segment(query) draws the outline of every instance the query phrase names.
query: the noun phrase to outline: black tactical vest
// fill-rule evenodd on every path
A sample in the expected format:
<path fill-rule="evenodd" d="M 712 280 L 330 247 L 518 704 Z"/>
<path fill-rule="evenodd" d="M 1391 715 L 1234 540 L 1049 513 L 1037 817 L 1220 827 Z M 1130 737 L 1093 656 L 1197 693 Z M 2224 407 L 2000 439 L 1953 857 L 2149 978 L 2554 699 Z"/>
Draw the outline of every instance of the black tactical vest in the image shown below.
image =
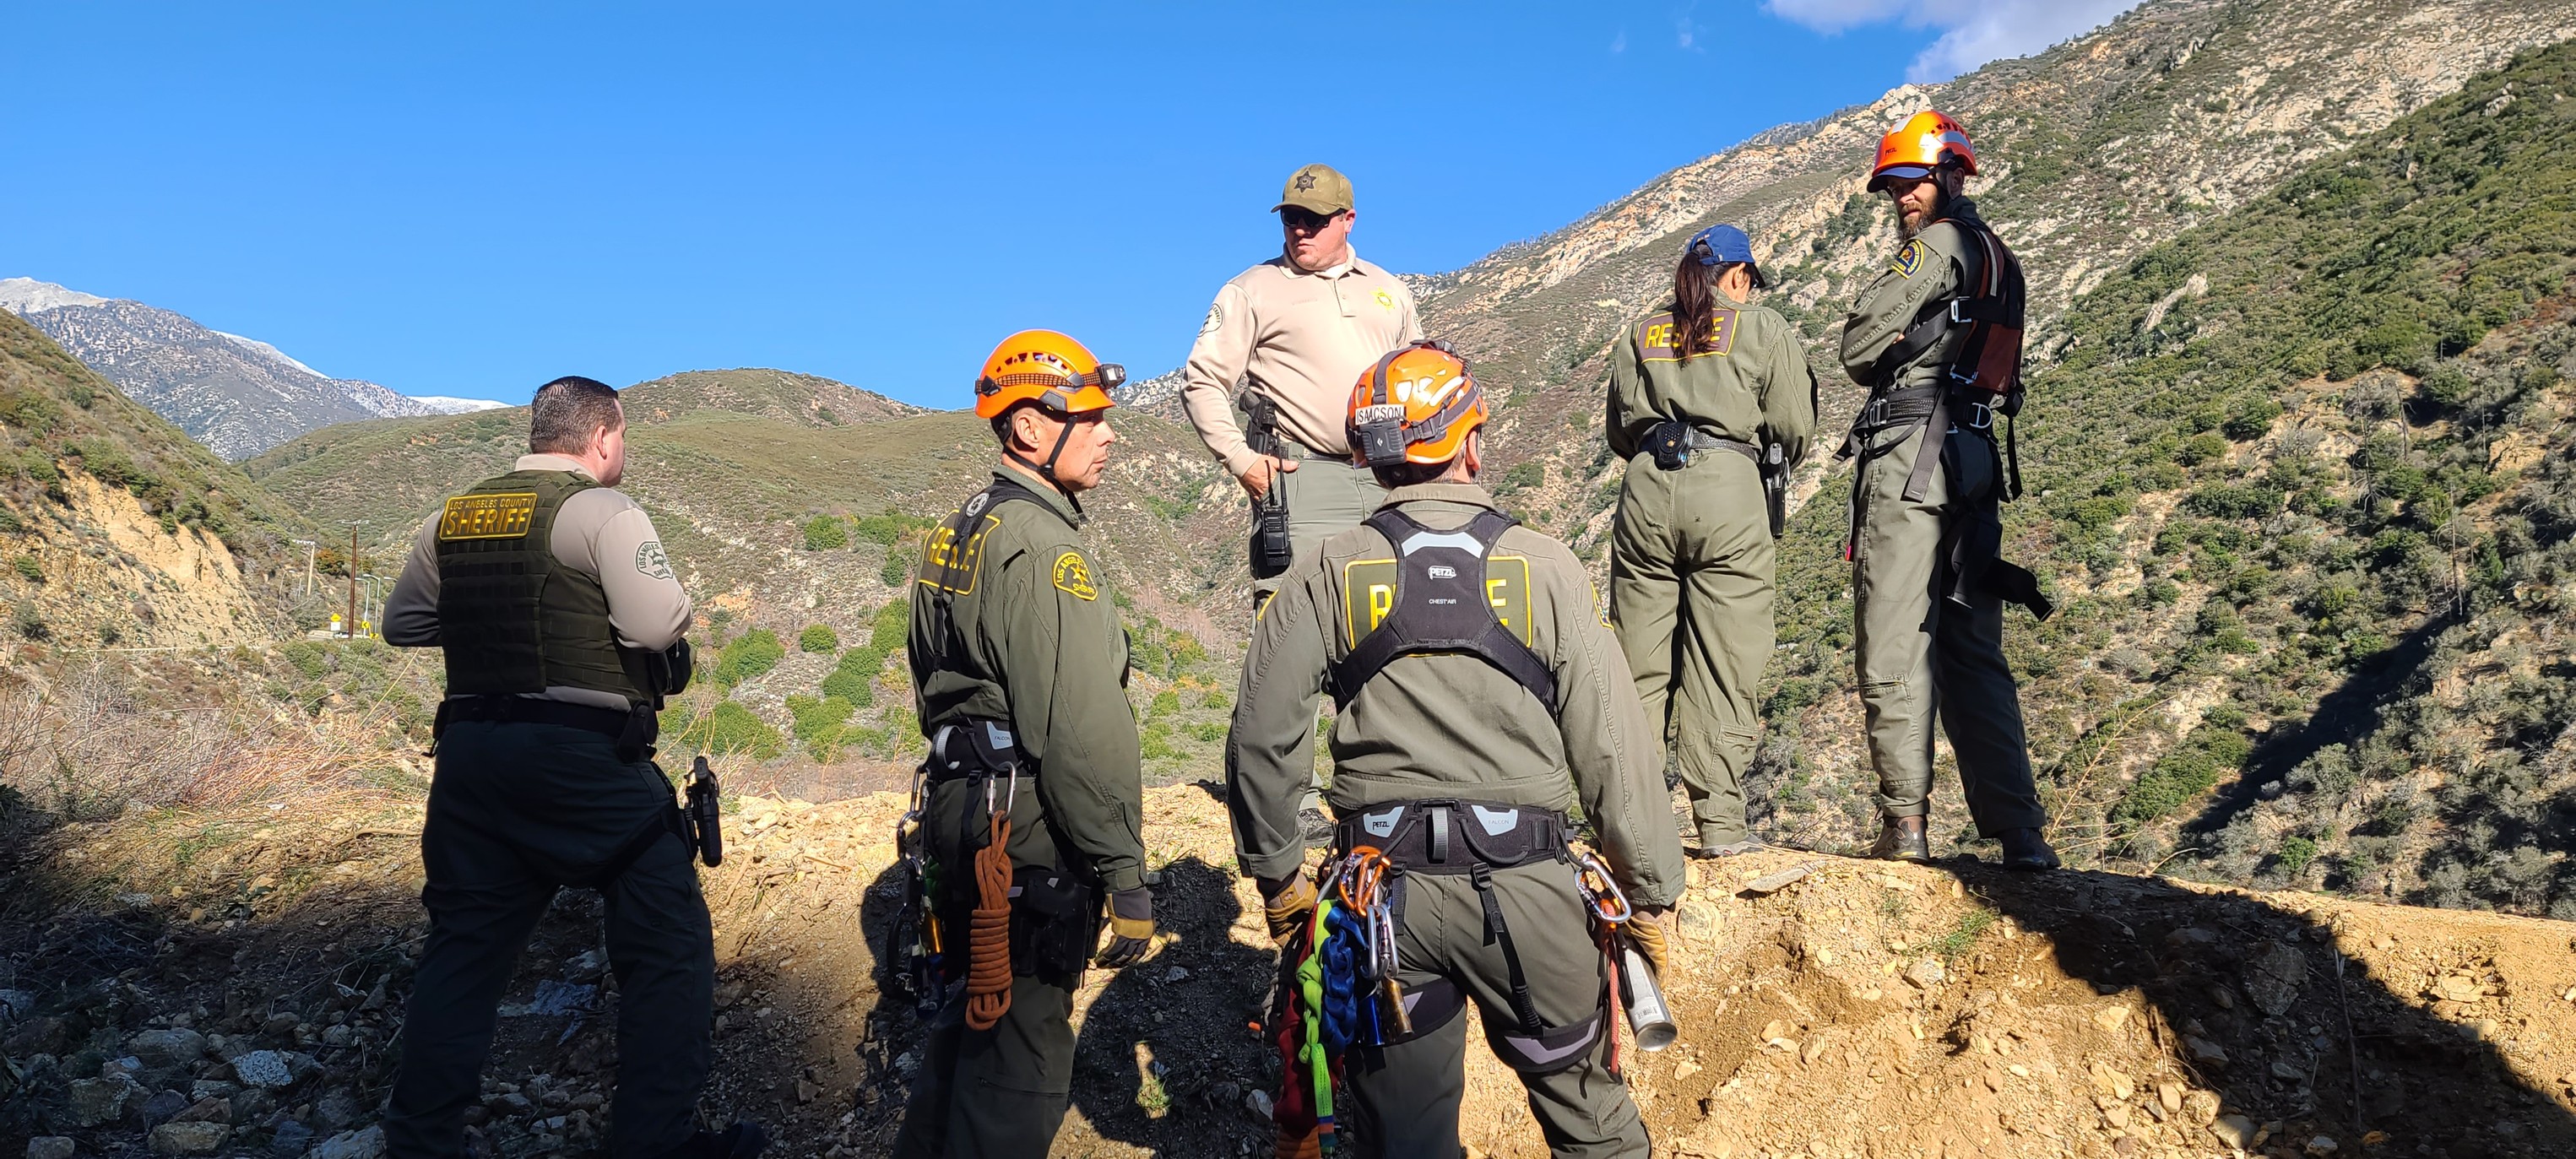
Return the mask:
<path fill-rule="evenodd" d="M 570 471 L 527 470 L 491 478 L 446 501 L 435 538 L 441 583 L 438 608 L 449 695 L 506 695 L 566 687 L 613 693 L 650 705 L 657 700 L 647 652 L 617 643 L 605 592 L 598 579 L 561 566 L 551 552 L 551 524 L 567 499 L 599 484 Z"/>
<path fill-rule="evenodd" d="M 1448 652 L 1476 656 L 1520 683 L 1554 714 L 1558 705 L 1552 667 L 1530 647 L 1534 606 L 1527 559 L 1494 556 L 1493 547 L 1516 520 L 1491 510 L 1480 513 L 1458 530 L 1438 531 L 1427 527 L 1389 506 L 1364 521 L 1395 547 L 1396 559 L 1355 561 L 1346 567 L 1345 617 L 1353 644 L 1348 655 L 1332 667 L 1331 680 L 1337 706 L 1344 708 L 1363 686 L 1399 656 Z"/>

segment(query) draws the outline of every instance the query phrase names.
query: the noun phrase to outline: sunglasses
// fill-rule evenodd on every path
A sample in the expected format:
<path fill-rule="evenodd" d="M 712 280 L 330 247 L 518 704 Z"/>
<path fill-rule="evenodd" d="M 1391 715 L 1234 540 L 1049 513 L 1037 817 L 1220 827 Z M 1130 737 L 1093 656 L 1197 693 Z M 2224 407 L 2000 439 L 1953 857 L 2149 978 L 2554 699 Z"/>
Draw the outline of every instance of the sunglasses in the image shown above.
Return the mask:
<path fill-rule="evenodd" d="M 1281 220 L 1286 227 L 1311 232 L 1322 230 L 1346 211 L 1338 211 L 1329 215 L 1319 215 L 1299 207 L 1288 207 L 1280 210 Z"/>

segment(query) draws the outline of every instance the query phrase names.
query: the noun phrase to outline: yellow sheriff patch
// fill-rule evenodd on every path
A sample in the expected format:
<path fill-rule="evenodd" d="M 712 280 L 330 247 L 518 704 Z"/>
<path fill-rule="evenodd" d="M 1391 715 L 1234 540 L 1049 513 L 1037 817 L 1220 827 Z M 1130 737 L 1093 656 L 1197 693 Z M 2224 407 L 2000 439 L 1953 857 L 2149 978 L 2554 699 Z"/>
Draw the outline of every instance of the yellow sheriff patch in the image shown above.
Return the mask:
<path fill-rule="evenodd" d="M 1924 251 L 1923 245 L 1920 239 L 1910 239 L 1902 246 L 1895 259 L 1892 269 L 1902 277 L 1910 279 L 1917 271 L 1921 263 Z"/>
<path fill-rule="evenodd" d="M 1375 300 L 1383 309 L 1391 311 L 1396 308 L 1396 303 L 1391 294 L 1384 290 L 1377 290 L 1375 294 Z"/>
<path fill-rule="evenodd" d="M 1055 587 L 1086 601 L 1096 600 L 1097 589 L 1085 561 L 1077 552 L 1067 551 L 1054 561 L 1052 576 Z"/>
<path fill-rule="evenodd" d="M 537 495 L 531 492 L 455 496 L 446 500 L 441 516 L 437 538 L 442 541 L 514 538 L 524 537 L 529 532 Z"/>

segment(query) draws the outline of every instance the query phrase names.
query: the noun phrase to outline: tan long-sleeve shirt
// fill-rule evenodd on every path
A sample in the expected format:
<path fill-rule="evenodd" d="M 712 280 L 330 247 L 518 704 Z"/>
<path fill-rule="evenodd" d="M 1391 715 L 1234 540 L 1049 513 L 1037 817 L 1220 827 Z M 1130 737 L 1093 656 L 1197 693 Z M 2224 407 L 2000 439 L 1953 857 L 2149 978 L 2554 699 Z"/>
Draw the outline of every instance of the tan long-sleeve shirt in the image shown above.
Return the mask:
<path fill-rule="evenodd" d="M 1277 404 L 1281 433 L 1317 454 L 1347 456 L 1345 425 L 1348 402 L 1357 377 L 1381 356 L 1422 337 L 1414 299 L 1403 282 L 1353 253 L 1345 262 L 1321 271 L 1304 271 L 1284 255 L 1251 268 L 1220 287 L 1184 368 L 1183 402 L 1188 417 L 1214 456 L 1233 474 L 1242 475 L 1255 460 L 1231 408 L 1237 382 L 1249 373 L 1262 393 Z"/>
<path fill-rule="evenodd" d="M 565 500 L 553 523 L 548 546 L 561 566 L 599 579 L 609 603 L 609 617 L 622 644 L 658 652 L 679 641 L 690 623 L 693 605 L 675 575 L 648 514 L 630 498 L 611 488 L 585 490 Z M 436 535 L 441 513 L 433 512 L 419 529 L 402 574 L 385 603 L 383 635 L 387 643 L 407 647 L 440 646 L 438 611 L 440 583 Z M 551 454 L 528 454 L 517 459 L 512 470 L 587 472 L 575 460 Z M 626 705 L 614 694 L 574 688 L 549 688 L 546 698 L 624 709 Z"/>

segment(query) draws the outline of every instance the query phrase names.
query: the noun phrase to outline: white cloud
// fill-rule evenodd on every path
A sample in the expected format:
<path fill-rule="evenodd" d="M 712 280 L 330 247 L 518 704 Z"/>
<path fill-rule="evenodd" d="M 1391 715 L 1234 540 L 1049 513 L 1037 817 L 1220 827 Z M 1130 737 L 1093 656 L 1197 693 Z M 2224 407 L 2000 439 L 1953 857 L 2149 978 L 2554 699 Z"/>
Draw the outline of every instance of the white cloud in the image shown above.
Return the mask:
<path fill-rule="evenodd" d="M 2137 4 L 2140 0 L 1765 0 L 1766 11 L 1828 35 L 1867 24 L 1898 20 L 1910 28 L 1939 28 L 1943 34 L 1916 57 L 1909 68 L 1909 80 L 1943 81 L 1997 59 L 2027 55 L 2097 27 Z"/>

